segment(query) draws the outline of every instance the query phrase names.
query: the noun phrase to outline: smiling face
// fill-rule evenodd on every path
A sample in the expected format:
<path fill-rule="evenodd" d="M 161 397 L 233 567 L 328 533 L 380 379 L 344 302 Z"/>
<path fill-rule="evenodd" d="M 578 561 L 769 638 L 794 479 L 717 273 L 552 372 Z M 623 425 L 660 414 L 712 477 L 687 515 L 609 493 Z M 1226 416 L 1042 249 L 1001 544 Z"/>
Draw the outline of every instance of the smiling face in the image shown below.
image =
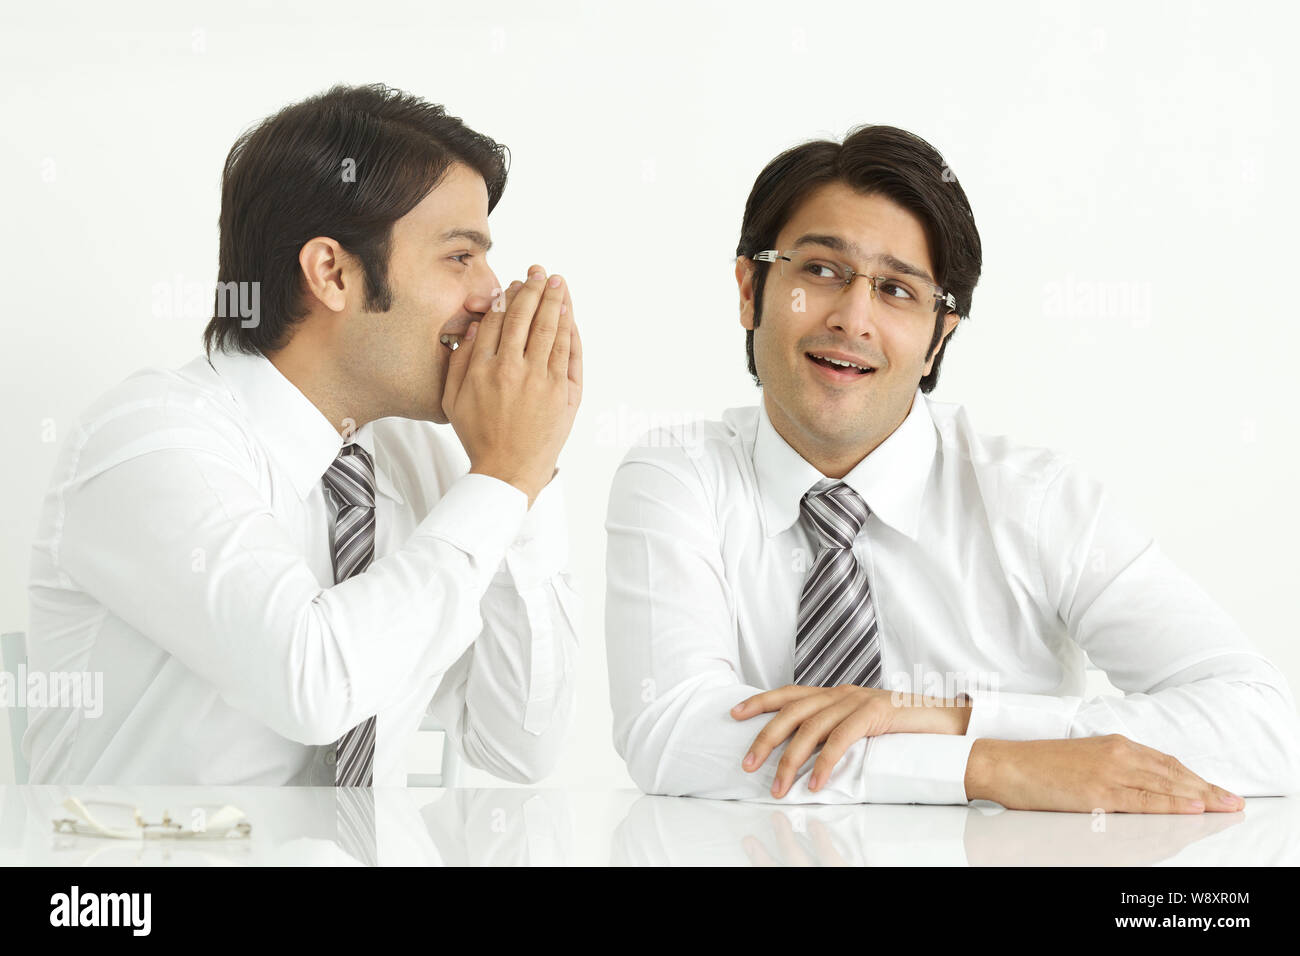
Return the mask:
<path fill-rule="evenodd" d="M 754 360 L 763 388 L 765 408 L 774 428 L 793 448 L 828 477 L 840 478 L 891 434 L 906 417 L 922 377 L 929 374 L 934 357 L 926 351 L 934 330 L 935 313 L 928 306 L 910 317 L 876 299 L 866 278 L 854 279 L 842 293 L 809 295 L 797 277 L 784 275 L 778 262 L 768 267 L 758 325 L 754 326 L 753 263 L 742 258 L 735 269 L 741 297 L 741 325 L 754 331 Z M 772 245 L 776 250 L 814 252 L 868 274 L 900 274 L 899 264 L 885 265 L 884 256 L 900 260 L 933 279 L 933 269 L 922 224 L 914 215 L 883 196 L 863 194 L 837 181 L 817 188 L 799 205 Z M 828 358 L 873 368 L 870 372 L 834 367 Z M 957 314 L 947 315 L 943 332 L 945 339 L 958 322 Z"/>
<path fill-rule="evenodd" d="M 346 307 L 351 313 L 339 327 L 346 340 L 336 351 L 346 379 L 369 393 L 365 402 L 380 414 L 446 423 L 442 401 L 450 351 L 438 341 L 445 332 L 462 337 L 471 323 L 488 310 L 499 282 L 485 259 L 490 242 L 488 222 L 488 193 L 483 178 L 464 164 L 454 164 L 422 201 L 393 225 L 387 276 L 392 292 L 391 308 L 384 312 L 364 312 L 358 295 L 350 297 Z"/>

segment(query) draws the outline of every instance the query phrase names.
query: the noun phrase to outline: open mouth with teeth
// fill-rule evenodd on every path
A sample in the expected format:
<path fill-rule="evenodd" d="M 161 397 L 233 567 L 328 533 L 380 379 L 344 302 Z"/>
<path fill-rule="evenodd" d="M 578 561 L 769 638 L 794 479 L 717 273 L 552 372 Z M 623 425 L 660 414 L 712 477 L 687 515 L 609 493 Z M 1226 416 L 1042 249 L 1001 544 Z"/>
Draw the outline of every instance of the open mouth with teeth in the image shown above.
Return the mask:
<path fill-rule="evenodd" d="M 805 355 L 812 363 L 825 370 L 835 378 L 844 379 L 851 379 L 868 375 L 876 370 L 872 367 L 854 363 L 844 360 L 826 357 L 816 353 L 809 352 Z"/>

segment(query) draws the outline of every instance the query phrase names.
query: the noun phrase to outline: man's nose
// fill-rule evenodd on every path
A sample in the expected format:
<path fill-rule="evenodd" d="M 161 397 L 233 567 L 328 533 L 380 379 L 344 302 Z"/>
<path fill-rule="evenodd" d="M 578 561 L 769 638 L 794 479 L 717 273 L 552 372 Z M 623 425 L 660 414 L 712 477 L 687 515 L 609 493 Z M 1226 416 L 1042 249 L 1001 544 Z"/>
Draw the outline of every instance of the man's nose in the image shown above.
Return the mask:
<path fill-rule="evenodd" d="M 481 315 L 489 311 L 496 300 L 501 294 L 502 290 L 499 281 L 491 268 L 485 268 L 484 274 L 474 286 L 473 290 L 464 303 L 467 311 Z"/>
<path fill-rule="evenodd" d="M 873 289 L 870 278 L 866 276 L 855 276 L 854 280 L 837 297 L 834 307 L 827 317 L 828 326 L 839 330 L 851 337 L 858 337 L 867 332 L 875 332 L 879 301 L 873 297 Z"/>

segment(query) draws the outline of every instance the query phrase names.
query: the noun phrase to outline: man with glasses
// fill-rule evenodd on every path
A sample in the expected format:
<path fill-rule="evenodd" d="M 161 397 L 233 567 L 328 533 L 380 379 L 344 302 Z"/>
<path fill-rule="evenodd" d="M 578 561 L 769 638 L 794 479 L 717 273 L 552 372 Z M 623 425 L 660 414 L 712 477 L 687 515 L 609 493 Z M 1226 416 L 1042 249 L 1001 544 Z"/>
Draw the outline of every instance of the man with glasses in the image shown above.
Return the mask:
<path fill-rule="evenodd" d="M 1240 810 L 1245 796 L 1300 789 L 1300 732 L 1287 682 L 1218 606 L 1115 509 L 1100 485 L 1064 454 L 978 433 L 963 407 L 929 400 L 949 338 L 969 309 L 983 254 L 966 194 L 930 145 L 902 129 L 869 125 L 838 142 L 808 142 L 776 157 L 759 175 L 746 205 L 736 267 L 750 372 L 763 390 L 759 406 L 728 410 L 720 421 L 653 433 L 628 454 L 615 476 L 609 504 L 606 620 L 615 744 L 640 788 L 651 793 L 790 801 L 958 803 L 981 797 L 1026 810 L 1192 812 Z M 1084 700 L 1085 654 L 1126 694 Z"/>

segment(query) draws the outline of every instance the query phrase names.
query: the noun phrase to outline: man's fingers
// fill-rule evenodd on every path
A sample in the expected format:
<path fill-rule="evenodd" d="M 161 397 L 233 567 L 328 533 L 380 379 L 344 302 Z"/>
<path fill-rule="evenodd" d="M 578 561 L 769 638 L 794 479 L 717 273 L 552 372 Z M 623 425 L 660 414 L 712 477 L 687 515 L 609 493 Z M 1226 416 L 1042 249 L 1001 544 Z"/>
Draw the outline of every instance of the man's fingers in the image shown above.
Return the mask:
<path fill-rule="evenodd" d="M 742 763 L 744 769 L 752 771 L 761 766 L 771 752 L 791 735 L 805 720 L 824 707 L 830 701 L 826 698 L 816 694 L 792 701 L 767 723 L 757 736 L 746 758 Z M 824 688 L 815 688 L 824 693 Z"/>
<path fill-rule="evenodd" d="M 477 336 L 477 347 L 475 351 L 479 357 L 480 362 L 492 358 L 498 349 L 509 302 L 517 292 L 517 282 L 512 284 L 493 301 L 491 308 L 484 314 Z"/>
<path fill-rule="evenodd" d="M 519 290 L 523 284 L 518 280 L 514 280 L 492 300 L 491 310 L 503 317 Z"/>
<path fill-rule="evenodd" d="M 1214 812 L 1232 812 L 1244 808 L 1245 803 L 1243 799 L 1222 788 L 1210 784 L 1193 775 L 1194 779 L 1178 779 L 1174 786 L 1169 788 L 1168 792 L 1195 800 L 1203 801 L 1207 810 Z"/>
<path fill-rule="evenodd" d="M 567 282 L 564 282 L 562 287 L 563 295 L 560 306 L 557 325 L 548 361 L 548 370 L 550 374 L 562 380 L 568 378 L 568 365 L 572 342 L 573 317 Z"/>
<path fill-rule="evenodd" d="M 480 322 L 473 322 L 468 328 L 459 345 L 450 355 L 444 386 L 442 401 L 443 413 L 450 421 L 466 372 L 477 338 Z"/>
<path fill-rule="evenodd" d="M 561 315 L 560 311 L 564 294 L 564 279 L 557 274 L 546 278 L 539 305 L 533 318 L 527 340 L 525 355 L 536 367 L 547 367 L 551 360 L 553 350 L 561 324 Z"/>
<path fill-rule="evenodd" d="M 1192 801 L 1202 801 L 1208 807 L 1216 797 L 1211 793 L 1209 788 L 1181 778 L 1173 778 L 1162 772 L 1146 770 L 1140 770 L 1133 773 L 1126 781 L 1132 789 L 1176 797 L 1182 797 Z"/>
<path fill-rule="evenodd" d="M 582 350 L 580 337 L 576 321 L 571 327 L 571 336 L 568 360 L 568 377 L 570 382 L 580 394 L 583 382 Z"/>
<path fill-rule="evenodd" d="M 519 289 L 506 311 L 497 352 L 509 356 L 523 356 L 535 315 L 545 287 L 546 275 L 541 266 L 532 265 L 526 280 Z"/>
<path fill-rule="evenodd" d="M 516 279 L 494 297 L 488 310 L 481 321 L 482 325 L 478 332 L 476 354 L 478 358 L 476 364 L 488 361 L 495 356 L 499 343 L 508 309 L 523 285 Z"/>
<path fill-rule="evenodd" d="M 810 775 L 809 786 L 811 790 L 816 791 L 827 781 L 834 768 L 847 750 L 856 741 L 872 734 L 877 718 L 872 708 L 859 705 L 834 728 L 826 738 Z"/>
<path fill-rule="evenodd" d="M 773 795 L 779 798 L 785 795 L 793 784 L 799 770 L 815 751 L 841 723 L 853 714 L 857 705 L 853 699 L 845 699 L 837 703 L 822 707 L 804 719 L 786 747 L 778 765 L 773 787 Z"/>
<path fill-rule="evenodd" d="M 754 695 L 736 705 L 731 712 L 736 719 L 746 719 L 761 713 L 779 710 L 791 701 L 820 692 L 825 689 L 816 686 L 798 685 L 792 684 Z"/>
<path fill-rule="evenodd" d="M 1170 783 L 1165 792 L 1204 801 L 1207 810 L 1232 812 L 1244 808 L 1244 799 L 1220 787 L 1211 784 L 1190 770 L 1173 756 L 1138 744 L 1133 744 L 1150 757 L 1146 771 Z"/>
<path fill-rule="evenodd" d="M 1203 813 L 1206 808 L 1204 802 L 1185 797 L 1165 794 L 1143 789 L 1126 788 L 1121 791 L 1119 805 L 1115 809 L 1119 812 L 1146 813 L 1181 813 L 1196 814 Z"/>
<path fill-rule="evenodd" d="M 1225 809 L 1232 810 L 1244 808 L 1244 799 L 1223 788 L 1213 785 L 1188 769 L 1172 756 L 1164 755 L 1168 762 L 1169 774 L 1175 779 L 1198 788 L 1203 795 L 1208 809 L 1213 810 Z"/>

